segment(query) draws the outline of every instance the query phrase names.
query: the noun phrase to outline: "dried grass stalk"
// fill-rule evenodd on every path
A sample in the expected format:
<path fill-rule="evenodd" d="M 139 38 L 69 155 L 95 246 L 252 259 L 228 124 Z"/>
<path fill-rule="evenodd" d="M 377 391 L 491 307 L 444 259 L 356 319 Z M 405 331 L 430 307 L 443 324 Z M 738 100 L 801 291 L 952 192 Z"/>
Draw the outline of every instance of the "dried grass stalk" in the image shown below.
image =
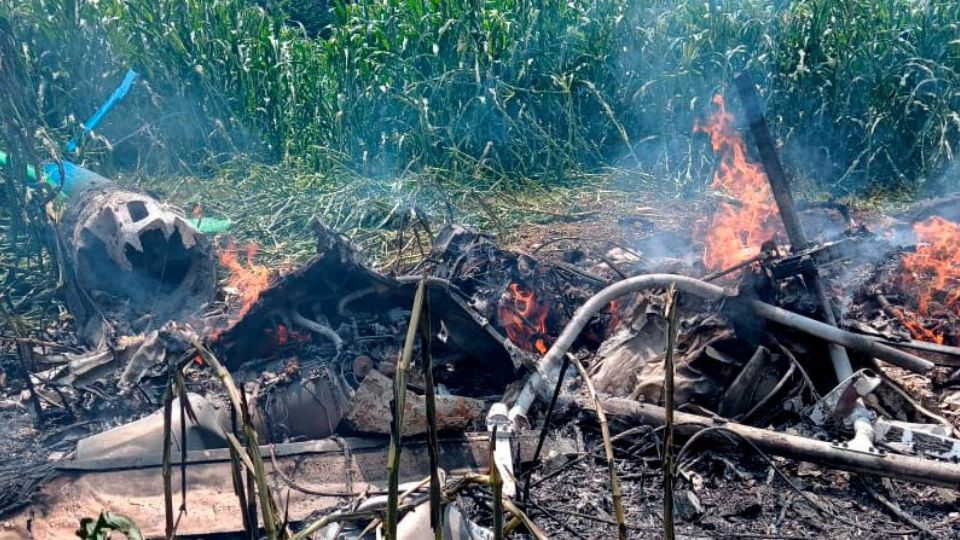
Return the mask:
<path fill-rule="evenodd" d="M 610 487 L 615 513 L 615 517 L 618 527 L 618 535 L 621 540 L 628 538 L 622 499 L 622 493 L 616 469 L 612 444 L 607 420 L 600 403 L 599 398 L 588 373 L 579 360 L 571 355 L 568 355 L 569 361 L 576 366 L 592 400 L 595 405 L 600 426 L 609 473 Z"/>

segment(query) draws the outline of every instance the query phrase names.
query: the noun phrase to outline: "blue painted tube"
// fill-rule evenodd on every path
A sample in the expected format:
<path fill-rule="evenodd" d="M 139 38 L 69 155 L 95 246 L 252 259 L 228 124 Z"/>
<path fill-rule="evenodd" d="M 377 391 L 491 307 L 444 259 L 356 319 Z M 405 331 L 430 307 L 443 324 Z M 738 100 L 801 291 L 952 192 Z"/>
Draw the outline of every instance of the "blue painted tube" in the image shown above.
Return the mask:
<path fill-rule="evenodd" d="M 111 181 L 100 175 L 66 160 L 62 161 L 65 179 L 61 177 L 59 168 L 55 162 L 46 163 L 43 167 L 43 173 L 44 181 L 54 187 L 62 187 L 61 194 L 66 197 L 70 197 L 88 188 L 112 183 Z"/>
<path fill-rule="evenodd" d="M 100 175 L 66 160 L 62 161 L 64 178 L 61 178 L 60 167 L 54 162 L 48 162 L 42 166 L 40 178 L 35 167 L 27 165 L 27 177 L 36 183 L 45 182 L 54 187 L 62 187 L 61 196 L 68 197 L 90 187 L 112 183 Z M 136 71 L 129 69 L 123 80 L 108 99 L 84 125 L 84 129 L 82 133 L 68 142 L 66 149 L 68 153 L 76 152 L 78 145 L 78 139 L 96 128 L 107 114 L 126 96 L 137 76 Z M 0 149 L 0 167 L 5 167 L 9 165 L 9 155 Z"/>
<path fill-rule="evenodd" d="M 73 153 L 77 150 L 78 144 L 78 138 L 83 136 L 95 129 L 114 106 L 126 96 L 137 76 L 137 74 L 133 69 L 129 69 L 120 85 L 109 98 L 84 125 L 84 130 L 80 136 L 74 138 L 68 142 L 66 149 L 69 154 Z"/>
<path fill-rule="evenodd" d="M 36 184 L 45 183 L 54 188 L 62 187 L 61 196 L 68 197 L 90 187 L 111 183 L 111 181 L 96 173 L 64 159 L 62 163 L 65 178 L 61 178 L 60 169 L 55 162 L 48 162 L 41 167 L 39 176 L 36 168 L 31 165 L 26 166 L 27 179 Z M 10 165 L 9 155 L 0 149 L 0 168 L 4 168 Z"/>

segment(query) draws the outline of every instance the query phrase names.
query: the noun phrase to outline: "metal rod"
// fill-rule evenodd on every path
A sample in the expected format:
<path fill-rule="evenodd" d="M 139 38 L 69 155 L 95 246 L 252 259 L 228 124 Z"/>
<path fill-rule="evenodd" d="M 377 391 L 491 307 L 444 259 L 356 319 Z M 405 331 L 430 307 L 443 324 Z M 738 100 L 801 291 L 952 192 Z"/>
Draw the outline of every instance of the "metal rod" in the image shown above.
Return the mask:
<path fill-rule="evenodd" d="M 708 282 L 712 281 L 724 276 L 742 269 L 743 268 L 759 261 L 765 258 L 766 254 L 761 253 L 750 258 L 735 265 L 704 275 L 701 279 Z"/>
<path fill-rule="evenodd" d="M 749 73 L 743 73 L 735 78 L 736 87 L 758 150 L 759 157 L 766 174 L 786 232 L 791 244 L 791 251 L 795 253 L 805 249 L 810 243 L 804 230 L 794 203 L 788 180 L 781 163 L 759 102 L 754 83 Z M 802 275 L 811 288 L 820 305 L 824 322 L 836 328 L 837 322 L 827 292 L 817 269 L 813 268 Z M 841 345 L 830 343 L 828 349 L 836 376 L 841 381 L 849 377 L 853 371 L 846 351 Z"/>
<path fill-rule="evenodd" d="M 689 437 L 702 430 L 721 428 L 769 453 L 816 463 L 833 468 L 895 478 L 918 483 L 955 489 L 960 488 L 960 468 L 958 464 L 893 454 L 867 453 L 841 448 L 831 443 L 773 431 L 687 413 L 675 412 L 675 430 L 680 436 Z M 607 398 L 602 401 L 603 410 L 611 417 L 627 418 L 646 425 L 661 426 L 665 425 L 665 411 L 662 407 L 621 398 Z M 581 406 L 590 409 L 591 403 L 581 402 Z"/>
<path fill-rule="evenodd" d="M 889 339 L 879 336 L 864 334 L 864 336 L 873 341 L 897 348 L 901 348 L 918 350 L 948 357 L 946 358 L 933 360 L 934 364 L 943 366 L 954 367 L 960 367 L 960 348 L 956 347 L 914 340 L 902 341 L 898 341 Z"/>

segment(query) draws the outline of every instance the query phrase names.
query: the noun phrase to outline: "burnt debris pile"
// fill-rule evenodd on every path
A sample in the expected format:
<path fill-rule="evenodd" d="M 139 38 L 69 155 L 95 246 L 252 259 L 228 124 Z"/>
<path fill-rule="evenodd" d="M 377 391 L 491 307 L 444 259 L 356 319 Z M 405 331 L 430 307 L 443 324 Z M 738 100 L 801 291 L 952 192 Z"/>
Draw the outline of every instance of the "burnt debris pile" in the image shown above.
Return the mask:
<path fill-rule="evenodd" d="M 77 514 L 94 515 L 106 507 L 130 517 L 149 535 L 251 534 L 359 538 L 381 527 L 400 538 L 419 538 L 438 526 L 444 538 L 495 538 L 495 528 L 532 536 L 654 535 L 676 524 L 692 532 L 792 534 L 865 532 L 842 517 L 859 504 L 872 528 L 950 536 L 957 526 L 916 515 L 897 502 L 897 487 L 951 509 L 950 491 L 960 486 L 960 390 L 960 265 L 960 199 L 932 201 L 900 215 L 795 203 L 747 79 L 737 81 L 757 150 L 755 159 L 729 121 L 723 98 L 715 100 L 717 115 L 701 126 L 721 158 L 707 215 L 698 210 L 645 227 L 631 242 L 575 243 L 571 250 L 538 250 L 561 237 L 541 239 L 535 250 L 507 249 L 493 237 L 456 224 L 442 227 L 418 266 L 390 274 L 374 270 L 346 238 L 316 222 L 317 254 L 310 262 L 280 275 L 238 259 L 235 246 L 219 253 L 229 274 L 216 278 L 213 242 L 174 209 L 142 194 L 99 185 L 80 197 L 62 233 L 76 279 L 70 303 L 81 333 L 71 348 L 23 343 L 32 364 L 16 406 L 35 410 L 50 443 L 28 470 L 0 469 L 9 532 L 55 536 L 74 532 Z M 854 491 L 869 502 L 842 502 Z"/>

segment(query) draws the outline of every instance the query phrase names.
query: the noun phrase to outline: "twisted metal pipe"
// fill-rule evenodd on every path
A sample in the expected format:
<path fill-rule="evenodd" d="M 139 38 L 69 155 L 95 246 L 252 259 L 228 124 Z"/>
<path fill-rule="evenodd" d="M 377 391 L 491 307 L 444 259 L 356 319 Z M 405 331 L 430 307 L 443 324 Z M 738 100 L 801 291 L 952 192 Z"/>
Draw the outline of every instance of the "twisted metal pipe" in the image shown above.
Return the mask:
<path fill-rule="evenodd" d="M 331 327 L 313 320 L 306 318 L 295 309 L 291 309 L 289 314 L 292 321 L 298 325 L 319 335 L 326 338 L 333 343 L 338 354 L 342 350 L 344 343 L 343 338 L 338 335 Z"/>
<path fill-rule="evenodd" d="M 627 294 L 649 289 L 666 288 L 672 284 L 681 291 L 712 301 L 735 297 L 722 287 L 691 277 L 669 274 L 649 274 L 634 277 L 618 282 L 603 289 L 581 306 L 539 363 L 537 370 L 530 375 L 508 415 L 516 426 L 518 419 L 524 417 L 538 394 L 543 395 L 556 383 L 563 357 L 593 316 L 605 308 L 611 301 Z M 864 336 L 852 333 L 784 309 L 756 300 L 747 300 L 748 304 L 757 316 L 833 343 L 841 345 L 906 369 L 922 373 L 934 368 L 933 363 L 916 356 L 868 339 Z"/>

